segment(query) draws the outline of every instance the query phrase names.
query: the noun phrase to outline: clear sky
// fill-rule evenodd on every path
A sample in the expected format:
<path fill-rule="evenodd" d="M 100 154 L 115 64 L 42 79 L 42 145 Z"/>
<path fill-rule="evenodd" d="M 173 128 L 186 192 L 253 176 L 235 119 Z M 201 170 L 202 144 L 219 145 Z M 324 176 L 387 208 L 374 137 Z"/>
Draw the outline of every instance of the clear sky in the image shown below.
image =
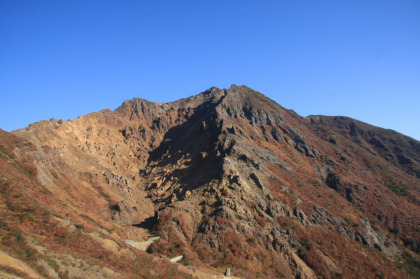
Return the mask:
<path fill-rule="evenodd" d="M 266 95 L 280 104 L 304 116 L 316 114 L 349 116 L 374 125 L 395 130 L 420 140 L 420 0 L 321 1 L 289 0 L 236 0 L 189 1 L 129 0 L 114 1 L 98 0 L 50 0 L 0 0 L 0 93 L 2 105 L 0 112 L 0 128 L 8 131 L 25 127 L 32 122 L 53 118 L 71 119 L 84 114 L 107 108 L 114 109 L 127 99 L 138 97 L 158 102 L 167 102 L 197 94 L 212 86 L 227 88 L 232 84 L 246 85 Z"/>

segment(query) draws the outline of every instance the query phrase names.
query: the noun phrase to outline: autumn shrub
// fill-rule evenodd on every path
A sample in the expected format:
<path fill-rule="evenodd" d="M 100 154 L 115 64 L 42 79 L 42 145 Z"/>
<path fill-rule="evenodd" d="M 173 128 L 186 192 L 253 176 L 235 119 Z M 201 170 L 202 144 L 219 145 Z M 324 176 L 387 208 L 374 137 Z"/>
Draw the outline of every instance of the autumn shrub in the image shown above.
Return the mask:
<path fill-rule="evenodd" d="M 206 246 L 208 245 L 200 244 L 201 236 L 197 237 L 193 243 L 192 247 L 193 249 L 197 254 L 199 259 L 203 262 L 210 262 L 212 257 L 213 252 L 210 247 Z"/>
<path fill-rule="evenodd" d="M 53 259 L 49 257 L 45 256 L 43 258 L 46 263 L 57 272 L 59 271 L 59 266 L 57 262 Z"/>
<path fill-rule="evenodd" d="M 21 278 L 28 279 L 32 278 L 30 277 L 25 273 L 15 268 L 8 266 L 0 264 L 0 270 L 6 272 L 6 274 L 13 275 L 17 276 L 17 278 Z"/>
<path fill-rule="evenodd" d="M 11 228 L 4 222 L 3 224 L 1 242 L 11 254 L 20 259 L 25 260 L 32 262 L 36 262 L 39 257 L 39 253 L 28 244 L 26 238 L 25 240 L 24 233 L 18 228 Z"/>
<path fill-rule="evenodd" d="M 410 187 L 409 187 L 405 184 L 401 182 L 399 183 L 391 182 L 387 182 L 389 183 L 385 183 L 385 186 L 393 192 L 399 196 L 402 197 L 410 196 L 411 195 L 410 191 Z"/>
<path fill-rule="evenodd" d="M 405 252 L 401 254 L 400 268 L 404 270 L 405 270 L 411 275 L 416 278 L 418 278 L 420 274 L 420 261 L 412 256 L 410 253 L 406 252 Z"/>
<path fill-rule="evenodd" d="M 18 212 L 22 211 L 22 206 L 19 204 L 10 200 L 6 200 L 5 203 L 7 209 L 14 212 Z"/>
<path fill-rule="evenodd" d="M 165 228 L 167 228 L 166 232 L 162 232 L 161 239 L 153 243 L 147 250 L 151 253 L 160 253 L 166 255 L 170 257 L 181 255 L 183 255 L 185 251 L 185 245 L 178 235 L 174 227 L 170 226 Z"/>
<path fill-rule="evenodd" d="M 7 229 L 7 222 L 2 219 L 0 219 L 0 229 Z"/>

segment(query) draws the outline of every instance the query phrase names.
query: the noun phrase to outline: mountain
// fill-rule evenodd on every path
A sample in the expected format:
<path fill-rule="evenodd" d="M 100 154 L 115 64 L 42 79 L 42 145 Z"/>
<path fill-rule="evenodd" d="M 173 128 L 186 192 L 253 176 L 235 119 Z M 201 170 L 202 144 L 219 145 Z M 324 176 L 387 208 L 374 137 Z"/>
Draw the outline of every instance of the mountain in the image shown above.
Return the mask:
<path fill-rule="evenodd" d="M 42 121 L 11 133 L 1 132 L 0 150 L 1 158 L 1 257 L 12 258 L 20 263 L 0 264 L 3 273 L 29 277 L 64 278 L 179 278 L 191 276 L 209 278 L 230 266 L 234 275 L 243 278 L 417 278 L 419 273 L 420 227 L 420 142 L 396 132 L 380 128 L 346 117 L 309 116 L 302 117 L 248 87 L 232 85 L 229 89 L 211 88 L 195 96 L 170 103 L 154 103 L 138 98 L 125 102 L 114 111 L 104 110 L 67 121 L 59 120 Z M 143 241 L 154 235 L 161 236 L 144 253 L 126 243 Z M 169 263 L 168 259 L 183 254 L 182 264 Z"/>

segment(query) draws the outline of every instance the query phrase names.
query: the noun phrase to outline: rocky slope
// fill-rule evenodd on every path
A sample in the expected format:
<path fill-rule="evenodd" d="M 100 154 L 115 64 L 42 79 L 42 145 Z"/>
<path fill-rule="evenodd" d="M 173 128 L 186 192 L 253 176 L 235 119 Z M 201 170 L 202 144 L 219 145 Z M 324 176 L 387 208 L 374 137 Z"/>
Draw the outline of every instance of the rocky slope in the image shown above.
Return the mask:
<path fill-rule="evenodd" d="M 45 194 L 26 194 L 24 186 L 13 190 L 25 195 L 42 208 L 53 214 L 54 224 L 66 233 L 77 231 L 82 235 L 92 235 L 98 246 L 119 257 L 130 258 L 124 267 L 115 268 L 114 257 L 98 259 L 91 255 L 91 259 L 101 260 L 99 267 L 109 269 L 107 277 L 130 276 L 140 254 L 121 242 L 126 239 L 141 241 L 153 233 L 162 237 L 149 248 L 149 253 L 168 257 L 184 255 L 183 264 L 219 268 L 231 266 L 234 274 L 247 278 L 263 277 L 310 278 L 364 278 L 383 277 L 394 278 L 412 276 L 418 272 L 419 238 L 420 142 L 395 132 L 379 128 L 345 117 L 312 116 L 304 118 L 282 107 L 263 95 L 244 86 L 232 86 L 228 89 L 212 88 L 198 95 L 171 103 L 153 103 L 140 99 L 127 100 L 116 111 L 105 110 L 67 121 L 41 121 L 10 135 L 3 133 L 2 146 L 9 150 L 2 159 L 3 181 L 10 181 L 10 177 L 29 176 L 21 173 L 11 174 L 11 159 L 31 166 L 30 180 L 34 190 Z M 47 250 L 54 251 L 53 247 L 67 247 L 67 253 L 85 253 L 74 243 L 56 243 L 53 236 Z M 28 235 L 25 243 L 39 246 L 41 234 L 28 229 L 21 230 Z M 6 203 L 11 197 L 8 189 L 2 197 Z M 43 220 L 32 217 L 32 224 L 41 224 Z M 16 215 L 6 204 L 4 213 Z M 16 223 L 16 227 L 25 227 L 25 221 Z M 2 251 L 8 247 L 2 237 Z M 5 220 L 6 232 L 12 221 Z M 10 143 L 14 141 L 22 142 L 24 146 Z M 45 276 L 55 277 L 53 270 Z M 58 270 L 70 271 L 61 265 Z M 32 267 L 43 261 L 37 259 Z"/>

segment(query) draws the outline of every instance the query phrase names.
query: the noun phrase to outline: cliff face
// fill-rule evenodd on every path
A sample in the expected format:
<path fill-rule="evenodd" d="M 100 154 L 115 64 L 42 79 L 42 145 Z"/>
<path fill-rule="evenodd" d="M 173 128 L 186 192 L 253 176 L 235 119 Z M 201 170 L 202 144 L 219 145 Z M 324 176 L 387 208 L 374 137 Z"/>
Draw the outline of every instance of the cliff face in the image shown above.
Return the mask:
<path fill-rule="evenodd" d="M 68 121 L 42 121 L 13 133 L 33 143 L 34 148 L 26 152 L 34 162 L 38 183 L 81 222 L 94 231 L 99 227 L 105 228 L 102 238 L 117 242 L 125 238 L 139 240 L 147 234 L 158 234 L 162 237 L 149 248 L 149 252 L 171 256 L 184 255 L 184 262 L 197 266 L 233 266 L 236 274 L 246 277 L 259 275 L 265 277 L 283 276 L 287 278 L 344 277 L 405 276 L 403 260 L 409 258 L 415 261 L 419 254 L 420 143 L 406 136 L 343 117 L 312 116 L 303 118 L 248 87 L 232 85 L 229 89 L 212 88 L 198 95 L 171 103 L 161 104 L 138 99 L 127 101 L 114 111 L 105 110 Z M 63 219 L 75 222 L 55 206 L 53 210 Z M 15 153 L 19 157 L 21 148 L 16 148 Z"/>

